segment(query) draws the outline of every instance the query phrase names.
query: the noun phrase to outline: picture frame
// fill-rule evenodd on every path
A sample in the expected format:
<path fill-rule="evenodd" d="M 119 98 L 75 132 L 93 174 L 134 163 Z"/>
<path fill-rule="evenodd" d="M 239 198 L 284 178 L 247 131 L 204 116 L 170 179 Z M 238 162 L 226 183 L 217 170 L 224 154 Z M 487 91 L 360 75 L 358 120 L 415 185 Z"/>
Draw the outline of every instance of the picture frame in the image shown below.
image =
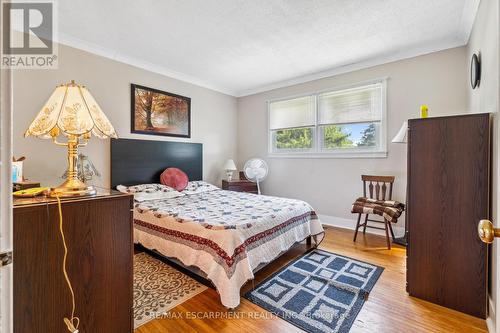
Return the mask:
<path fill-rule="evenodd" d="M 131 84 L 131 133 L 153 135 L 189 138 L 191 137 L 191 98 L 136 84 Z"/>

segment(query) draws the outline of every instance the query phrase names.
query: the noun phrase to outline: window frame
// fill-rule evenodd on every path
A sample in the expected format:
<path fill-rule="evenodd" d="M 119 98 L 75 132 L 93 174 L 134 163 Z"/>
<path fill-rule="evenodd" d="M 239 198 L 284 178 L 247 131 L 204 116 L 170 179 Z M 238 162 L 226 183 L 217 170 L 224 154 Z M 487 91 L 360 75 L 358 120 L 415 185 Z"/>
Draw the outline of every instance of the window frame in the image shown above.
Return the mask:
<path fill-rule="evenodd" d="M 387 125 L 388 121 L 387 116 L 387 83 L 388 77 L 384 77 L 345 85 L 341 85 L 326 89 L 274 99 L 266 101 L 267 113 L 268 157 L 273 158 L 387 158 Z M 326 126 L 318 124 L 319 116 L 319 109 L 318 96 L 324 93 L 333 92 L 366 86 L 372 84 L 381 84 L 382 93 L 382 106 L 380 124 L 380 141 L 378 147 L 374 148 L 352 148 L 332 149 L 322 147 L 322 131 L 321 127 Z M 313 148 L 306 151 L 299 149 L 289 149 L 277 151 L 274 146 L 273 132 L 270 128 L 270 103 L 303 97 L 314 96 L 315 103 L 315 124 L 312 126 L 314 135 L 313 140 Z M 358 123 L 371 123 L 364 121 L 359 121 Z M 357 122 L 350 122 L 346 124 L 356 123 Z"/>

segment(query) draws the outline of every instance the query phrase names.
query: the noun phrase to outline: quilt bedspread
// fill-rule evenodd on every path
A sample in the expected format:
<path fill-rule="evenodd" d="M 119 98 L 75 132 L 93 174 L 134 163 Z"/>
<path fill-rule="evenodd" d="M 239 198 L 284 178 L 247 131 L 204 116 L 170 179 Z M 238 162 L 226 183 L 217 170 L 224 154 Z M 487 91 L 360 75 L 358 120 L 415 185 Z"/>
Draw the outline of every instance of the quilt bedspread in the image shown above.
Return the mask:
<path fill-rule="evenodd" d="M 220 190 L 215 190 L 176 198 L 146 201 L 136 204 L 134 215 L 134 241 L 150 249 L 156 250 L 166 256 L 178 259 L 185 265 L 199 268 L 214 285 L 220 295 L 222 304 L 229 308 L 238 307 L 240 300 L 240 288 L 247 281 L 254 278 L 253 271 L 261 264 L 270 262 L 293 245 L 312 235 L 316 244 L 322 241 L 324 231 L 312 207 L 303 201 L 245 193 Z"/>

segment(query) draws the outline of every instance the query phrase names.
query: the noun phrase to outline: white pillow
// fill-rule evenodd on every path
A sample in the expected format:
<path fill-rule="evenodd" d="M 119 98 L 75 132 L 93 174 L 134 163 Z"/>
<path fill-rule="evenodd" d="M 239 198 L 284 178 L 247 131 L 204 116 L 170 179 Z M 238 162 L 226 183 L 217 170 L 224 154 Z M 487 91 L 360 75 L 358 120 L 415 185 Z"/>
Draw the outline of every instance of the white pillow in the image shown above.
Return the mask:
<path fill-rule="evenodd" d="M 189 181 L 187 187 L 181 192 L 188 195 L 202 193 L 217 190 L 219 190 L 219 188 L 209 183 L 202 181 Z"/>
<path fill-rule="evenodd" d="M 161 184 L 142 184 L 138 185 L 130 186 L 118 185 L 117 190 L 123 193 L 129 193 L 134 194 L 134 200 L 139 202 L 151 200 L 163 199 L 167 199 L 179 197 L 184 195 L 186 195 L 168 186 Z"/>

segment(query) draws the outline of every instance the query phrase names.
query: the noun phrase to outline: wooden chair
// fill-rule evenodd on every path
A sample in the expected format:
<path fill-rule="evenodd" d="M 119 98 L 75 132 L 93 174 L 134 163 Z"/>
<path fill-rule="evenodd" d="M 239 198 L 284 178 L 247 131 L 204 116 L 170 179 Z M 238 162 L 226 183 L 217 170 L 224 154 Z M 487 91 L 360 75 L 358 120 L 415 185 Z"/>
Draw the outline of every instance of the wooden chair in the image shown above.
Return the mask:
<path fill-rule="evenodd" d="M 392 200 L 393 185 L 395 178 L 394 176 L 384 176 L 362 175 L 361 178 L 363 182 L 363 196 L 371 199 L 382 200 Z M 385 230 L 387 245 L 388 249 L 391 249 L 391 242 L 389 236 L 389 231 L 393 239 L 395 238 L 391 223 L 391 222 L 384 218 L 383 221 L 371 219 L 369 218 L 369 214 L 364 214 L 365 216 L 364 223 L 360 223 L 361 219 L 362 213 L 359 213 L 353 241 L 355 242 L 357 237 L 358 229 L 363 226 L 363 234 L 366 234 L 366 228 Z M 377 227 L 368 225 L 368 222 L 383 223 L 385 227 Z M 369 193 L 367 197 L 367 188 Z"/>

